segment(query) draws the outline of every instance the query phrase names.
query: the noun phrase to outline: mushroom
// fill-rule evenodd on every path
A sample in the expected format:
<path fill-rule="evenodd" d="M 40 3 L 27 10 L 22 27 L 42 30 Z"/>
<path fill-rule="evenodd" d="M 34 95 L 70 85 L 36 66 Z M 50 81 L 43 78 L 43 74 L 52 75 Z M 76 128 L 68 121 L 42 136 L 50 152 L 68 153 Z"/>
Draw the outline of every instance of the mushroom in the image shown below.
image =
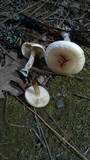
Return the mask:
<path fill-rule="evenodd" d="M 42 58 L 43 56 L 43 54 L 45 51 L 42 45 L 35 43 L 26 42 L 22 45 L 21 50 L 22 54 L 27 58 L 29 58 L 29 59 L 24 68 L 19 71 L 26 77 L 28 77 L 28 76 L 30 69 L 32 66 L 34 62 L 35 56 L 39 56 L 37 57 Z"/>
<path fill-rule="evenodd" d="M 65 32 L 63 32 L 61 33 L 63 38 L 65 39 L 61 41 L 56 41 L 51 43 L 46 49 L 46 51 L 44 55 L 46 63 L 50 69 L 54 72 L 58 74 L 65 75 L 70 75 L 75 74 L 81 71 L 85 63 L 85 59 L 84 52 L 81 48 L 81 47 L 76 44 L 72 42 L 70 42 L 69 33 Z"/>
<path fill-rule="evenodd" d="M 36 107 L 38 108 L 43 107 L 47 105 L 50 99 L 50 96 L 47 90 L 41 86 L 38 85 L 37 81 L 33 80 L 32 81 L 32 86 L 26 89 L 25 93 L 25 97 L 27 101 L 31 106 Z"/>

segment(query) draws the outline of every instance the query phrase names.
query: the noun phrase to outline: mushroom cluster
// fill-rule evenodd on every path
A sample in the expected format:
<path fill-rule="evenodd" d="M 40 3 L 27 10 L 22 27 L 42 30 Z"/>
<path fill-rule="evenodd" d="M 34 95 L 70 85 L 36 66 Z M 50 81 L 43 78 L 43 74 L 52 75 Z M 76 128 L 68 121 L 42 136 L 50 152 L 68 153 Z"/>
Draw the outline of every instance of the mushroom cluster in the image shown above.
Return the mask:
<path fill-rule="evenodd" d="M 81 48 L 81 47 L 74 43 L 70 41 L 69 34 L 65 32 L 63 32 L 61 33 L 64 40 L 60 41 L 56 41 L 51 43 L 45 50 L 43 46 L 39 44 L 35 43 L 26 42 L 22 45 L 21 49 L 22 53 L 25 57 L 29 59 L 24 68 L 19 71 L 26 77 L 28 77 L 29 72 L 34 62 L 35 56 L 38 56 L 40 59 L 43 55 L 44 56 L 47 66 L 54 72 L 58 74 L 65 75 L 70 75 L 75 74 L 81 71 L 85 63 L 85 59 L 84 52 Z M 32 86 L 26 89 L 25 93 L 25 97 L 28 103 L 33 106 L 39 108 L 39 107 L 43 107 L 47 105 L 50 99 L 50 98 L 49 94 L 47 90 L 41 86 L 38 85 L 36 81 L 32 81 Z"/>
<path fill-rule="evenodd" d="M 47 90 L 41 86 L 39 86 L 35 80 L 32 80 L 32 86 L 28 87 L 25 91 L 25 96 L 26 100 L 31 106 L 36 107 L 38 108 L 43 107 L 47 105 L 50 99 L 50 98 L 49 94 Z M 43 46 L 39 44 L 35 43 L 26 42 L 22 45 L 21 50 L 22 54 L 27 58 L 29 59 L 24 68 L 19 71 L 25 76 L 23 77 L 28 77 L 29 72 L 34 62 L 35 58 L 35 56 L 39 56 L 37 57 L 41 58 L 45 55 L 44 54 L 45 51 Z"/>

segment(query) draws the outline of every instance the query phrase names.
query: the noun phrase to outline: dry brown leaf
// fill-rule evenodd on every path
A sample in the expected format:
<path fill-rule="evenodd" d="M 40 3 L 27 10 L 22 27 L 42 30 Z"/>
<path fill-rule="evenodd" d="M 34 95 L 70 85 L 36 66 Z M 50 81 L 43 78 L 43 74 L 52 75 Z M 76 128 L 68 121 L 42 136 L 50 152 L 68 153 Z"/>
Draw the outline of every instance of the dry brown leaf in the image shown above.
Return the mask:
<path fill-rule="evenodd" d="M 21 79 L 15 74 L 15 70 L 17 69 L 18 65 L 19 64 L 7 56 L 5 56 L 5 65 L 4 66 L 0 66 L 0 98 L 4 98 L 4 96 L 2 92 L 2 90 L 8 91 L 12 94 L 16 96 L 17 96 L 22 93 L 21 92 L 21 91 L 14 88 L 10 86 L 9 82 L 11 81 L 9 80 L 13 80 L 18 83 L 23 85 L 23 83 Z"/>

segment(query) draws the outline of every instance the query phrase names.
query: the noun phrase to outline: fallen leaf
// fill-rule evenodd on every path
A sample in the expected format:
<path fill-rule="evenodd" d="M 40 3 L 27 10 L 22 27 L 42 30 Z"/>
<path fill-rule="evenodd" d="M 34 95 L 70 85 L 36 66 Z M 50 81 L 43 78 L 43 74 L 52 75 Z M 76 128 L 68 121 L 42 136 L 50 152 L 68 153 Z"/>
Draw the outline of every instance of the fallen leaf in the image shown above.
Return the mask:
<path fill-rule="evenodd" d="M 15 81 L 20 84 L 23 85 L 23 81 L 16 75 L 15 71 L 18 67 L 19 64 L 18 63 L 7 56 L 5 56 L 5 65 L 4 66 L 0 66 L 0 98 L 4 98 L 4 96 L 2 92 L 2 90 L 8 91 L 12 94 L 16 96 L 20 95 L 21 93 L 21 91 L 14 88 L 9 85 L 11 84 L 9 84 L 11 80 Z"/>

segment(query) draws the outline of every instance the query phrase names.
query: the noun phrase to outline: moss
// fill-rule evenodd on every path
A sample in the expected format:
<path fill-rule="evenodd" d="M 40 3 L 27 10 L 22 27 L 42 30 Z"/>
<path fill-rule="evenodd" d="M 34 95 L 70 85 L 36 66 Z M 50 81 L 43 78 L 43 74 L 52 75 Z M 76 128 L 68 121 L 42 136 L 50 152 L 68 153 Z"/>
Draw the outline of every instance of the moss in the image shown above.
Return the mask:
<path fill-rule="evenodd" d="M 47 86 L 51 97 L 50 103 L 45 108 L 53 117 L 57 122 L 57 123 L 64 131 L 67 135 L 72 140 L 76 147 L 78 147 L 82 152 L 83 153 L 86 151 L 90 144 L 89 133 L 89 127 L 90 107 L 90 103 L 87 99 L 81 98 L 78 97 L 73 94 L 78 93 L 80 93 L 89 97 L 90 95 L 90 89 L 89 91 L 90 85 L 89 80 L 90 76 L 88 73 L 87 69 L 84 69 L 79 75 L 78 73 L 78 77 L 84 77 L 84 79 L 80 81 L 77 77 L 77 75 L 74 77 L 57 76 L 52 79 Z M 1 133 L 1 138 L 0 153 L 5 156 L 10 158 L 11 160 L 14 156 L 14 159 L 20 159 L 24 160 L 29 158 L 30 156 L 34 158 L 32 159 L 37 159 L 36 156 L 37 154 L 39 158 L 39 160 L 42 156 L 45 160 L 47 156 L 45 148 L 38 145 L 38 139 L 31 130 L 35 128 L 36 132 L 37 130 L 35 119 L 32 114 L 25 109 L 25 107 L 20 104 L 15 98 L 9 97 L 9 99 L 7 109 L 7 119 L 9 124 L 5 124 L 4 117 L 6 116 L 3 114 L 5 110 L 5 101 L 4 99 L 0 100 L 1 111 L 1 117 L 0 115 L 1 121 L 1 130 L 0 135 Z M 57 153 L 61 152 L 63 156 L 68 158 L 73 157 L 73 159 L 76 159 L 75 155 L 66 149 L 62 147 L 60 141 L 55 138 L 53 134 L 42 124 L 43 129 L 45 133 L 45 136 L 48 142 L 53 158 Z M 57 109 L 55 105 L 56 98 L 56 94 L 61 91 L 64 95 L 62 98 L 63 102 L 64 100 L 65 107 L 62 109 Z M 57 130 L 58 130 L 55 124 L 51 121 L 49 116 L 46 113 L 43 108 L 42 109 L 38 109 L 37 111 L 51 126 Z M 10 124 L 16 125 L 20 125 L 20 127 L 10 126 Z M 22 129 L 22 125 L 26 127 Z"/>

